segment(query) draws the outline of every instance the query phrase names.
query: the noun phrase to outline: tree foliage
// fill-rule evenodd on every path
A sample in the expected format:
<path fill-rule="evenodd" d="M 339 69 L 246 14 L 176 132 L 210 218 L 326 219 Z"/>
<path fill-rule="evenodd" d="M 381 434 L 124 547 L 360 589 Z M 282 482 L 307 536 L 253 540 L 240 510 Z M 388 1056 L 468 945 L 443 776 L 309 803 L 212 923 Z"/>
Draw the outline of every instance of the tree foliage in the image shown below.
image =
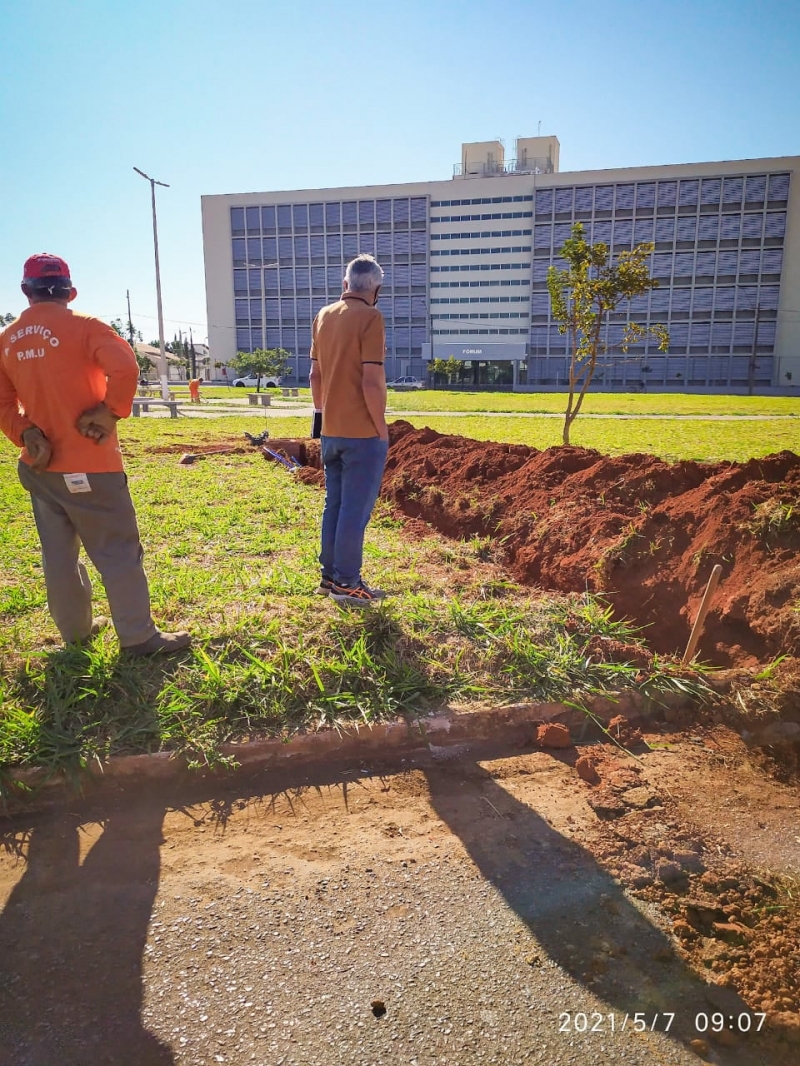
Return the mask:
<path fill-rule="evenodd" d="M 11 313 L 0 313 L 0 328 L 6 325 L 11 324 L 15 320 L 17 316 Z"/>
<path fill-rule="evenodd" d="M 610 315 L 622 301 L 631 299 L 657 287 L 658 281 L 650 277 L 648 259 L 654 248 L 653 243 L 643 243 L 611 260 L 608 247 L 603 241 L 593 245 L 584 240 L 582 223 L 576 223 L 560 252 L 567 265 L 567 269 L 549 268 L 547 280 L 553 316 L 559 324 L 559 332 L 568 336 L 569 350 L 569 391 L 563 431 L 563 444 L 570 444 L 570 428 L 580 412 L 585 395 L 592 381 L 600 356 L 613 349 L 627 353 L 629 345 L 651 334 L 658 340 L 658 350 L 667 351 L 670 336 L 664 326 L 645 327 L 630 320 L 623 326 L 620 342 L 611 345 L 603 337 Z"/>
<path fill-rule="evenodd" d="M 274 377 L 278 378 L 287 374 L 290 368 L 290 353 L 281 347 L 273 349 L 256 349 L 251 352 L 238 352 L 235 358 L 229 364 L 230 368 L 242 376 L 247 376 L 251 375 L 257 377 L 257 391 L 260 391 L 261 378 Z"/>
<path fill-rule="evenodd" d="M 140 376 L 145 375 L 151 370 L 155 369 L 155 365 L 150 357 L 145 353 L 141 353 L 135 350 L 135 354 L 140 373 Z"/>
<path fill-rule="evenodd" d="M 173 341 L 165 345 L 166 350 L 170 351 L 176 359 L 180 361 L 184 368 L 187 378 L 196 378 L 196 357 L 193 346 L 188 337 L 184 338 L 182 334 L 178 334 L 173 336 Z"/>
<path fill-rule="evenodd" d="M 130 321 L 126 324 L 118 317 L 110 322 L 111 327 L 119 336 L 128 341 L 132 348 L 137 341 L 142 343 L 143 337 L 141 332 L 135 329 Z"/>
<path fill-rule="evenodd" d="M 118 317 L 110 322 L 110 326 L 117 334 L 127 341 L 132 348 L 139 368 L 140 376 L 155 368 L 155 365 L 148 355 L 140 352 L 136 349 L 135 344 L 137 341 L 141 343 L 143 339 L 141 332 L 134 329 L 129 321 L 126 326 Z"/>
<path fill-rule="evenodd" d="M 431 370 L 434 375 L 441 375 L 446 377 L 448 384 L 452 384 L 454 378 L 456 378 L 464 370 L 464 362 L 451 355 L 447 360 L 440 358 L 433 359 L 430 364 Z"/>

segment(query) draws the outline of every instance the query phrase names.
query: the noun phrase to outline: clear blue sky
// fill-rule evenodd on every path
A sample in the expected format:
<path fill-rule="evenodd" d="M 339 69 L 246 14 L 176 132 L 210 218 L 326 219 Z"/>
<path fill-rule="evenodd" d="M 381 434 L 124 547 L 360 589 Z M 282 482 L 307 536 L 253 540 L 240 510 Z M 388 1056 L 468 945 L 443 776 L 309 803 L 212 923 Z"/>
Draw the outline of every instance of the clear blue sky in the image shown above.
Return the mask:
<path fill-rule="evenodd" d="M 0 311 L 20 311 L 24 302 L 18 287 L 23 261 L 32 252 L 49 251 L 67 258 L 80 293 L 76 308 L 104 317 L 125 316 L 125 291 L 130 288 L 134 322 L 148 340 L 157 335 L 149 187 L 131 168 L 136 165 L 172 186 L 159 195 L 159 229 L 167 336 L 191 324 L 196 340 L 206 337 L 200 194 L 424 180 L 449 177 L 463 141 L 503 138 L 511 151 L 515 136 L 556 133 L 561 141 L 561 170 L 569 170 L 798 154 L 800 150 L 800 4 L 776 0 L 673 0 L 657 5 L 635 0 L 396 0 L 395 4 L 194 0 L 40 0 L 3 5 L 3 61 L 0 71 L 2 239 L 0 243 Z"/>

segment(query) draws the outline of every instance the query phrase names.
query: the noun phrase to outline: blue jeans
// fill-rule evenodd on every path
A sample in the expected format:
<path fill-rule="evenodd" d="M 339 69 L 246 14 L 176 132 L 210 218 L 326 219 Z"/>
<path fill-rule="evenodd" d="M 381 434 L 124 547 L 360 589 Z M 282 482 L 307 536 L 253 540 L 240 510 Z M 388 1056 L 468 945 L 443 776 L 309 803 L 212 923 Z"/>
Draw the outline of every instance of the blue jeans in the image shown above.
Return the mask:
<path fill-rule="evenodd" d="M 366 438 L 354 438 L 323 436 L 321 440 L 321 451 L 326 483 L 326 497 L 322 522 L 320 561 L 323 576 L 331 578 L 338 584 L 355 586 L 361 578 L 364 534 L 379 492 L 388 449 L 388 442 L 378 437 Z"/>

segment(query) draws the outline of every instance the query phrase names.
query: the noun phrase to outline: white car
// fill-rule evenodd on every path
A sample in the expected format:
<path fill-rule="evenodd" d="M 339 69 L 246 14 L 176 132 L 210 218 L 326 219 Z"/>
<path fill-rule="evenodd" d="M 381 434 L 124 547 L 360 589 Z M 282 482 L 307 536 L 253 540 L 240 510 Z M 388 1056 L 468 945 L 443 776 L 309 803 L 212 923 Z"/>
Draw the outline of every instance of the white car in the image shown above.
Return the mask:
<path fill-rule="evenodd" d="M 256 376 L 250 375 L 251 376 L 241 377 L 233 380 L 232 385 L 235 387 L 258 387 L 259 380 Z M 262 376 L 260 380 L 260 386 L 263 387 L 272 388 L 280 386 L 281 378 L 274 376 Z"/>
<path fill-rule="evenodd" d="M 425 387 L 423 382 L 416 377 L 407 375 L 387 382 L 387 388 L 412 389 L 420 389 Z"/>

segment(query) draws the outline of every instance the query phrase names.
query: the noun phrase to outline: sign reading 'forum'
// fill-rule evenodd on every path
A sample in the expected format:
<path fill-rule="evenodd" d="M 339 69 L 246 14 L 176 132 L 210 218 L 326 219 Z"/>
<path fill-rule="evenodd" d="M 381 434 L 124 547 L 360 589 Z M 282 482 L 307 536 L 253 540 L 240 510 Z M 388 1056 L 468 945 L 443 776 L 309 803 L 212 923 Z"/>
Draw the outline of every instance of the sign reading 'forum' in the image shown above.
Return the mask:
<path fill-rule="evenodd" d="M 523 343 L 467 344 L 434 342 L 432 358 L 453 358 L 465 360 L 492 361 L 502 361 L 525 360 L 527 356 L 527 346 Z"/>

